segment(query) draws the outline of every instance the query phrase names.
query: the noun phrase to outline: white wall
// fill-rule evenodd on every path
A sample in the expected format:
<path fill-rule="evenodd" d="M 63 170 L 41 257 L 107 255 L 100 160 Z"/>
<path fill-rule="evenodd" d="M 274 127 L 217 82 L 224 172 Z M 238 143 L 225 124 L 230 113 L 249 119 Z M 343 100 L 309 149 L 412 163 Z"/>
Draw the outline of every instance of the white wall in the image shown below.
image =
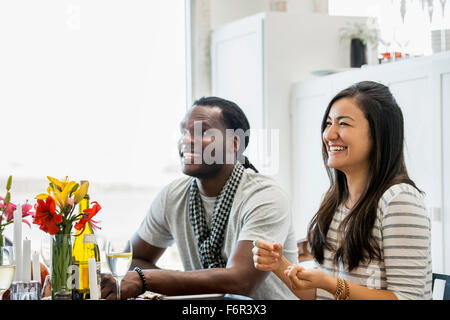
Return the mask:
<path fill-rule="evenodd" d="M 176 133 L 185 109 L 184 0 L 152 1 L 99 0 L 88 2 L 19 0 L 21 1 L 0 1 L 0 112 L 3 150 L 9 151 L 0 155 L 1 175 L 38 179 L 50 175 L 61 177 L 68 175 L 77 179 L 91 179 L 99 183 L 134 183 L 146 185 L 158 183 L 166 176 L 165 170 L 177 171 Z M 173 113 L 155 111 L 170 109 Z M 160 138 L 160 132 L 165 132 L 164 140 Z"/>
<path fill-rule="evenodd" d="M 270 10 L 270 4 L 271 0 L 210 0 L 211 12 L 211 28 L 214 30 L 224 24 L 261 12 L 266 12 Z M 328 5 L 328 0 L 287 0 L 287 12 L 292 13 L 310 13 L 314 12 L 327 13 Z"/>

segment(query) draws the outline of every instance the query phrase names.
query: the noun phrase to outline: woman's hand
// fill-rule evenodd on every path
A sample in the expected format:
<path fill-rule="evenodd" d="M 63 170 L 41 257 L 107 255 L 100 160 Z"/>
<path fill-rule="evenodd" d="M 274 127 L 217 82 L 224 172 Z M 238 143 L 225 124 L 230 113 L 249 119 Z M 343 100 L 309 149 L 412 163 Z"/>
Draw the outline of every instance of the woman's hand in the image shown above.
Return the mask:
<path fill-rule="evenodd" d="M 291 283 L 291 287 L 295 290 L 316 289 L 318 288 L 326 290 L 331 290 L 336 287 L 336 280 L 322 271 L 318 269 L 309 269 L 307 270 L 302 267 L 298 265 L 291 265 L 285 270 L 285 274 L 288 276 Z"/>
<path fill-rule="evenodd" d="M 252 249 L 253 255 L 254 265 L 256 269 L 263 271 L 272 271 L 276 270 L 280 267 L 280 263 L 282 256 L 282 245 L 279 243 L 270 243 L 262 240 L 254 241 L 254 248 Z"/>
<path fill-rule="evenodd" d="M 287 286 L 291 286 L 291 290 L 298 298 L 310 300 L 315 298 L 316 294 L 316 290 L 298 290 L 293 288 L 291 279 L 285 271 L 286 270 L 291 270 L 291 263 L 282 255 L 283 251 L 281 243 L 271 243 L 259 240 L 254 242 L 254 248 L 252 249 L 255 268 L 262 271 L 271 271 Z M 303 281 L 305 280 L 300 280 L 295 276 L 297 282 Z M 293 272 L 292 278 L 296 274 Z M 296 269 L 296 271 L 300 271 L 300 269 Z"/>

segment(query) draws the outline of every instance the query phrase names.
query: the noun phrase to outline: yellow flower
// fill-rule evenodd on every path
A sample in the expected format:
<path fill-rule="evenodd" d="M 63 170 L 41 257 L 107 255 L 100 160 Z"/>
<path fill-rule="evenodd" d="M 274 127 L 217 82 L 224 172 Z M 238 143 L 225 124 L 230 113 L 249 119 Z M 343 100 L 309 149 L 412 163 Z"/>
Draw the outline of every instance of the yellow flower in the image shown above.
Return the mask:
<path fill-rule="evenodd" d="M 55 199 L 57 204 L 61 209 L 65 207 L 69 202 L 68 201 L 71 194 L 75 192 L 78 188 L 78 184 L 74 181 L 69 181 L 67 175 L 64 180 L 64 182 L 52 177 L 48 176 L 47 177 L 50 182 L 49 186 L 47 190 L 48 193 L 53 195 Z"/>
<path fill-rule="evenodd" d="M 89 183 L 90 182 L 86 181 L 81 184 L 81 186 L 76 191 L 74 195 L 74 203 L 75 205 L 79 203 L 84 197 L 87 193 L 89 185 Z"/>
<path fill-rule="evenodd" d="M 66 184 L 57 179 L 49 176 L 47 176 L 47 177 L 50 182 L 50 187 L 52 184 L 55 188 L 53 189 L 59 189 L 60 193 L 62 191 L 65 185 Z M 67 181 L 67 176 L 66 179 Z"/>
<path fill-rule="evenodd" d="M 63 192 L 62 190 L 61 195 L 61 199 L 63 202 L 65 204 L 68 198 L 72 192 L 72 191 L 75 187 L 79 185 L 74 181 L 72 181 L 68 183 L 64 186 Z"/>
<path fill-rule="evenodd" d="M 49 194 L 48 194 L 43 193 L 38 195 L 34 198 L 37 199 L 46 200 L 49 196 Z"/>
<path fill-rule="evenodd" d="M 57 205 L 62 209 L 67 206 L 77 205 L 84 197 L 88 191 L 89 183 L 88 181 L 83 182 L 81 186 L 74 181 L 69 181 L 68 176 L 62 181 L 52 177 L 48 176 L 47 177 L 50 183 L 47 189 L 47 193 L 53 196 L 55 200 Z M 44 198 L 44 194 L 41 194 L 40 197 Z"/>
<path fill-rule="evenodd" d="M 63 208 L 65 204 L 63 200 L 62 202 L 61 192 L 57 189 L 57 186 L 54 186 L 51 193 L 55 199 L 57 204 L 60 208 Z"/>

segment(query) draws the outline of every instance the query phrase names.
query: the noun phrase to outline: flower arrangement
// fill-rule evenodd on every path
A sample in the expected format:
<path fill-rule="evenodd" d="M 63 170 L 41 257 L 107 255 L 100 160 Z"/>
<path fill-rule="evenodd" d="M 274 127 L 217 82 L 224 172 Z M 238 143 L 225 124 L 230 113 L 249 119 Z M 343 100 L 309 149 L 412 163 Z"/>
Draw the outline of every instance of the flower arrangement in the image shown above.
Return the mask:
<path fill-rule="evenodd" d="M 10 193 L 12 182 L 12 176 L 9 176 L 6 187 L 6 193 L 5 197 L 0 197 L 0 247 L 5 245 L 3 236 L 4 232 L 6 226 L 14 222 L 14 213 L 17 209 L 17 206 L 11 202 L 11 193 Z M 35 214 L 31 210 L 33 206 L 31 204 L 25 203 L 27 204 L 22 205 L 20 209 L 22 210 L 22 222 L 26 223 L 31 228 L 30 222 L 23 218 Z"/>
<path fill-rule="evenodd" d="M 47 193 L 42 193 L 36 196 L 37 201 L 36 208 L 36 212 L 33 218 L 33 223 L 39 226 L 41 230 L 52 235 L 52 299 L 57 299 L 57 295 L 70 295 L 71 287 L 68 281 L 71 273 L 72 261 L 72 249 L 71 238 L 72 226 L 79 232 L 75 236 L 81 236 L 88 222 L 93 228 L 99 228 L 92 219 L 101 209 L 100 205 L 96 202 L 92 202 L 93 206 L 82 211 L 84 212 L 74 211 L 77 206 L 87 193 L 89 186 L 89 182 L 85 181 L 81 185 L 73 181 L 69 181 L 67 175 L 63 181 L 48 176 L 49 184 L 47 188 Z"/>
<path fill-rule="evenodd" d="M 34 216 L 33 223 L 39 226 L 41 230 L 51 235 L 60 234 L 70 234 L 73 227 L 80 232 L 74 236 L 80 235 L 84 230 L 86 223 L 88 223 L 94 228 L 99 228 L 92 219 L 101 209 L 100 205 L 96 202 L 92 202 L 92 208 L 85 209 L 82 214 L 75 211 L 76 206 L 84 197 L 87 193 L 90 183 L 86 181 L 80 185 L 74 181 L 69 181 L 67 175 L 63 182 L 53 177 L 47 177 L 49 181 L 49 185 L 46 193 L 39 194 L 34 198 L 37 199 L 36 212 Z"/>
<path fill-rule="evenodd" d="M 367 24 L 361 23 L 355 22 L 357 23 L 347 23 L 347 26 L 340 29 L 339 32 L 340 36 L 340 40 L 343 41 L 355 39 L 360 39 L 365 46 L 369 42 L 375 45 L 379 42 L 380 37 L 379 36 L 379 30 L 375 27 L 373 27 Z"/>

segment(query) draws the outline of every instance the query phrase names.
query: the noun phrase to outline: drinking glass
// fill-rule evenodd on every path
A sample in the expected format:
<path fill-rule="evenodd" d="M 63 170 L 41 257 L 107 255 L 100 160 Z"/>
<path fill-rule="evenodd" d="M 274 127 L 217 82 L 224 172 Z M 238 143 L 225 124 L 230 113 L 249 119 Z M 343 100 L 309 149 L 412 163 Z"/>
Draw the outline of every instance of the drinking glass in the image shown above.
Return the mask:
<path fill-rule="evenodd" d="M 7 291 L 11 284 L 14 279 L 15 271 L 14 251 L 12 246 L 4 246 L 0 248 L 0 300 L 2 300 L 3 294 Z"/>
<path fill-rule="evenodd" d="M 117 295 L 117 300 L 121 299 L 120 293 L 121 289 L 121 282 L 129 270 L 131 264 L 132 258 L 132 244 L 130 240 L 121 241 L 119 240 L 108 240 L 106 246 L 106 259 L 110 270 L 112 274 L 116 281 Z"/>

